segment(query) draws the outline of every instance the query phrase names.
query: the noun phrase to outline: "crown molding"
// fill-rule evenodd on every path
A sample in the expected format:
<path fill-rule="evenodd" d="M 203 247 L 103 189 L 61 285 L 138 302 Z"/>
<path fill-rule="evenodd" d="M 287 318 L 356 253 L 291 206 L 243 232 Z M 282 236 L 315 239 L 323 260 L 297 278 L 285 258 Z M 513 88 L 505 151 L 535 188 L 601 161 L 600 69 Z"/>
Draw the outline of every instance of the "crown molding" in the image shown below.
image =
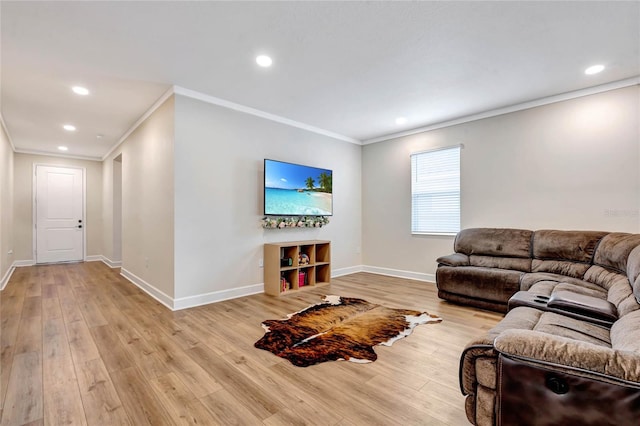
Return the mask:
<path fill-rule="evenodd" d="M 0 114 L 0 123 L 14 152 L 18 153 L 95 161 L 104 161 L 150 116 L 172 95 L 177 94 L 194 99 L 244 113 L 305 130 L 339 140 L 359 145 L 366 145 L 398 138 L 483 119 L 573 99 L 640 84 L 640 75 L 630 78 L 561 94 L 538 99 L 438 123 L 409 130 L 369 139 L 363 141 L 260 110 L 178 86 L 172 86 L 121 136 L 116 144 L 102 157 L 74 156 L 41 151 L 16 149 L 1 113 Z"/>
<path fill-rule="evenodd" d="M 170 97 L 174 94 L 174 86 L 172 86 L 160 96 L 140 118 L 119 138 L 117 142 L 106 154 L 101 157 L 101 161 L 103 161 L 111 155 L 126 139 L 129 136 L 149 117 Z"/>
<path fill-rule="evenodd" d="M 273 114 L 243 105 L 188 89 L 183 88 L 178 86 L 174 86 L 175 93 L 184 96 L 233 110 L 260 117 L 269 120 L 316 133 L 335 139 L 340 140 L 359 145 L 361 145 L 362 141 L 310 125 Z"/>
<path fill-rule="evenodd" d="M 439 123 L 365 140 L 361 143 L 365 145 L 376 143 L 407 136 L 452 126 L 483 119 L 555 103 L 600 93 L 640 84 L 640 75 L 630 78 L 574 91 L 551 96 L 509 106 L 479 113 Z"/>
<path fill-rule="evenodd" d="M 6 126 L 2 113 L 0 111 L 0 124 L 6 135 L 8 139 L 10 145 L 13 151 L 16 152 L 16 150 L 15 145 L 14 145 L 10 134 Z"/>
<path fill-rule="evenodd" d="M 80 160 L 93 161 L 101 162 L 102 161 L 101 157 L 82 156 L 76 155 L 70 155 L 54 153 L 46 151 L 29 150 L 19 149 L 14 149 L 15 154 L 16 153 L 43 156 L 51 157 L 55 157 Z"/>

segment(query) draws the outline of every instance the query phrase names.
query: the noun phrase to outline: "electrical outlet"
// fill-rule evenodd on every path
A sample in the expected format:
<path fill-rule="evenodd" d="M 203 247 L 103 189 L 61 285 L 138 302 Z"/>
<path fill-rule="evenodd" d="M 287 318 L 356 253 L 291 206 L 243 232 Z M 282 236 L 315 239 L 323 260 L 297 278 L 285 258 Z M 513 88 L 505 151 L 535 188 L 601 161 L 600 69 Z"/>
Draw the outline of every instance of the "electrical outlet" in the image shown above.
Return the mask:
<path fill-rule="evenodd" d="M 264 259 L 260 258 L 258 264 L 260 268 L 263 268 L 264 265 L 263 260 Z"/>
<path fill-rule="evenodd" d="M 11 248 L 8 252 L 9 255 L 13 254 L 13 250 Z"/>

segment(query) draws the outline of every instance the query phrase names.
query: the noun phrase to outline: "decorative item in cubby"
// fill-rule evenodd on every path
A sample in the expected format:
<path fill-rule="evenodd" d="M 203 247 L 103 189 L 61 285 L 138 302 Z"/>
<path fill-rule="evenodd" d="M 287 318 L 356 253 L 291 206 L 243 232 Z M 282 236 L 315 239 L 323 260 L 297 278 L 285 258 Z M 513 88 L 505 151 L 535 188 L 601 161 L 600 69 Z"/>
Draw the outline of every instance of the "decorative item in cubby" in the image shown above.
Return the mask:
<path fill-rule="evenodd" d="M 281 278 L 281 292 L 284 292 L 291 289 L 291 285 L 286 279 L 283 275 Z"/>
<path fill-rule="evenodd" d="M 293 259 L 290 257 L 284 257 L 286 258 L 281 258 L 281 267 L 288 267 L 293 265 Z"/>

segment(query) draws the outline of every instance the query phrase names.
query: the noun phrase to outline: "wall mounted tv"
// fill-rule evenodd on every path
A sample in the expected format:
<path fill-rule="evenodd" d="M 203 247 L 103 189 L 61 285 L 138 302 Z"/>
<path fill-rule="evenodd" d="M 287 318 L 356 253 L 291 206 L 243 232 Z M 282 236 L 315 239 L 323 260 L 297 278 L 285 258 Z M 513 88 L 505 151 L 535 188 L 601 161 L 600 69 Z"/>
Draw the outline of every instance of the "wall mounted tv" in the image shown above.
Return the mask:
<path fill-rule="evenodd" d="M 264 159 L 264 214 L 282 216 L 327 216 L 332 215 L 332 171 L 325 169 L 267 159 Z"/>

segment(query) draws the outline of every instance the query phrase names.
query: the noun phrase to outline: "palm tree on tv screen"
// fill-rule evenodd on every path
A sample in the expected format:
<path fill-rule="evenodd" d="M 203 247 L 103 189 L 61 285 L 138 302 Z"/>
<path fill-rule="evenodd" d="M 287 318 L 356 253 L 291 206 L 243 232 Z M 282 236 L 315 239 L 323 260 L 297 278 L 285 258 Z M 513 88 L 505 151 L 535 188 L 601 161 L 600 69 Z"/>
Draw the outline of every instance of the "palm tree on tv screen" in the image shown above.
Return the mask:
<path fill-rule="evenodd" d="M 324 192 L 332 193 L 332 176 L 326 173 L 327 172 L 322 172 L 319 177 L 319 182 L 321 190 Z"/>
<path fill-rule="evenodd" d="M 310 190 L 313 190 L 314 188 L 315 182 L 313 178 L 312 177 L 308 177 L 305 182 L 306 183 L 306 187 Z"/>

